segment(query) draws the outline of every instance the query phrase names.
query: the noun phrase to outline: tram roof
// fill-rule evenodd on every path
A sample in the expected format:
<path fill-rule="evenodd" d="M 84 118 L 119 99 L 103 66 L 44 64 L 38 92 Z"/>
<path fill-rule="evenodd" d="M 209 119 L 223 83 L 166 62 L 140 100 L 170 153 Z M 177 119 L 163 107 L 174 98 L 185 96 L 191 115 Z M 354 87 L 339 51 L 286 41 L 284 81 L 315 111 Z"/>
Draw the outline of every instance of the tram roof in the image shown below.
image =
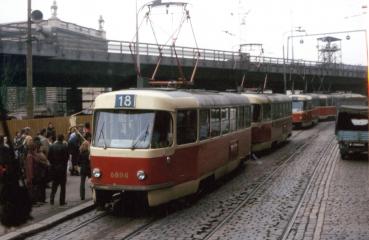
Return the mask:
<path fill-rule="evenodd" d="M 201 90 L 182 90 L 167 88 L 161 88 L 157 89 L 129 89 L 110 92 L 99 95 L 95 100 L 94 109 L 104 109 L 125 108 L 123 107 L 115 107 L 117 95 L 128 95 L 135 96 L 135 109 L 146 109 L 161 110 L 174 111 L 175 109 L 188 108 L 224 107 L 226 106 L 243 105 L 249 104 L 249 100 L 239 94 Z"/>
<path fill-rule="evenodd" d="M 368 115 L 368 106 L 354 105 L 341 105 L 339 108 L 339 113 L 346 112 L 346 113 L 359 114 L 363 114 Z"/>
<path fill-rule="evenodd" d="M 312 96 L 304 94 L 293 94 L 288 96 L 292 99 L 292 101 L 296 100 L 294 101 L 303 101 L 312 100 Z"/>
<path fill-rule="evenodd" d="M 242 95 L 246 96 L 250 101 L 252 103 L 257 103 L 261 104 L 265 103 L 284 102 L 289 102 L 291 101 L 289 97 L 283 94 L 267 93 L 242 93 Z"/>

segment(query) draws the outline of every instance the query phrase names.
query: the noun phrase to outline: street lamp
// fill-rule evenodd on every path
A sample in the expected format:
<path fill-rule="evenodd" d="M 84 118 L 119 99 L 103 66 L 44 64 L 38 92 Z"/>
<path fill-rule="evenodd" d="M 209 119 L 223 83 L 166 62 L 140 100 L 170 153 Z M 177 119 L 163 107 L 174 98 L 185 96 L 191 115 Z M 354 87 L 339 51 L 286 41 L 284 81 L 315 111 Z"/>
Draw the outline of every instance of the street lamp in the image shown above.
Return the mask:
<path fill-rule="evenodd" d="M 282 48 L 283 56 L 283 71 L 284 89 L 284 93 L 288 92 L 287 91 L 287 87 L 286 70 L 286 61 L 284 40 L 285 34 L 290 33 L 291 33 L 291 35 L 287 37 L 287 61 L 289 58 L 289 38 L 293 39 L 293 31 L 300 32 L 305 32 L 306 34 L 306 30 L 302 29 L 301 25 L 294 30 L 288 31 L 283 33 L 283 38 L 282 36 L 283 42 Z M 293 40 L 292 42 L 292 62 L 294 58 L 293 47 Z M 292 35 L 292 38 L 291 37 Z"/>

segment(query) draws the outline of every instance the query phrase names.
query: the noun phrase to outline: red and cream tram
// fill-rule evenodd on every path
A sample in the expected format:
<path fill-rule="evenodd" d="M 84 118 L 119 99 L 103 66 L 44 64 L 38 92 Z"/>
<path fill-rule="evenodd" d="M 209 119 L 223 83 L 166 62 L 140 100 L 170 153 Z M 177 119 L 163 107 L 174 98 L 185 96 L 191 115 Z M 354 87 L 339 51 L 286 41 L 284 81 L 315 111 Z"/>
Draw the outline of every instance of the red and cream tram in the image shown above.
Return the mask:
<path fill-rule="evenodd" d="M 312 103 L 312 97 L 308 95 L 300 94 L 292 94 L 294 95 L 289 95 L 292 101 L 292 121 L 294 126 L 299 127 L 308 127 L 313 125 L 313 119 L 312 114 L 313 110 Z"/>
<path fill-rule="evenodd" d="M 333 98 L 331 95 L 323 94 L 319 94 L 319 119 L 320 121 L 330 119 L 334 119 L 336 115 L 336 107 L 333 103 Z"/>
<path fill-rule="evenodd" d="M 92 184 L 94 201 L 97 205 L 102 206 L 111 201 L 113 194 L 142 200 L 150 206 L 156 206 L 184 196 L 192 194 L 197 192 L 202 183 L 214 180 L 234 170 L 240 163 L 244 159 L 250 155 L 251 147 L 251 107 L 248 99 L 241 95 L 229 93 L 219 93 L 206 91 L 165 89 L 133 89 L 112 92 L 99 95 L 94 102 L 93 135 L 91 150 Z"/>
<path fill-rule="evenodd" d="M 291 135 L 292 127 L 291 104 L 291 100 L 287 96 L 280 94 L 269 94 L 247 93 L 243 93 L 242 95 L 246 96 L 249 100 L 252 106 L 252 151 L 255 152 L 268 149 L 286 140 Z"/>
<path fill-rule="evenodd" d="M 307 94 L 307 95 L 311 96 L 312 100 L 312 109 L 313 107 L 312 114 L 312 119 L 314 126 L 316 123 L 317 125 L 319 121 L 320 107 L 320 99 L 318 94 L 311 93 Z"/>

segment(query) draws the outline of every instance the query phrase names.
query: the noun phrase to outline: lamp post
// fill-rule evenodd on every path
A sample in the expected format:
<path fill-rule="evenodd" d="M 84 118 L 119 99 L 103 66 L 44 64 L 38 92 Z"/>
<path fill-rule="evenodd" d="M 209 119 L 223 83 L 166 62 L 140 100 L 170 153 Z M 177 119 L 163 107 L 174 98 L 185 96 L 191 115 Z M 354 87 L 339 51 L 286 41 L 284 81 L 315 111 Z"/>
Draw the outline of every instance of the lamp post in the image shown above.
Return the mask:
<path fill-rule="evenodd" d="M 143 81 L 141 77 L 140 63 L 139 50 L 139 39 L 138 22 L 138 17 L 139 13 L 146 5 L 145 3 L 139 10 L 138 7 L 138 0 L 136 0 L 136 66 L 137 76 L 136 83 L 137 88 L 142 88 L 143 86 Z"/>
<path fill-rule="evenodd" d="M 27 118 L 33 118 L 34 115 L 33 110 L 33 101 L 34 103 L 33 94 L 33 80 L 32 76 L 33 74 L 32 67 L 33 69 L 32 62 L 32 45 L 31 24 L 31 0 L 28 0 L 27 17 L 27 45 L 26 66 L 26 72 L 27 92 Z"/>
<path fill-rule="evenodd" d="M 286 56 L 287 58 L 288 61 L 289 57 L 289 40 L 293 34 L 294 31 L 299 32 L 306 32 L 306 30 L 302 29 L 301 25 L 294 30 L 292 28 L 291 30 L 283 33 L 283 35 L 282 39 L 284 39 L 285 36 L 285 34 L 290 33 L 291 33 L 291 35 L 287 37 L 287 53 L 285 57 L 286 50 L 285 52 L 285 49 L 284 40 L 283 40 L 282 50 L 283 54 L 283 71 L 284 89 L 284 93 L 288 92 L 287 91 L 287 86 L 286 71 Z M 293 45 L 293 41 L 292 43 L 292 62 L 294 58 Z"/>

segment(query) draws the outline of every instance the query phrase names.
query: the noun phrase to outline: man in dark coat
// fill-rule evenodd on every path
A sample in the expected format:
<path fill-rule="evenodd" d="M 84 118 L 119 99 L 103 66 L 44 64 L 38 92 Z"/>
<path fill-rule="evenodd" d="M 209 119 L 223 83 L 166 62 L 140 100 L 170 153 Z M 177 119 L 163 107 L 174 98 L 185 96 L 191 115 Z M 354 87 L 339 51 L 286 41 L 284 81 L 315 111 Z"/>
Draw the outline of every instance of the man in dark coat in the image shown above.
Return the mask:
<path fill-rule="evenodd" d="M 68 146 L 64 142 L 64 135 L 58 135 L 56 142 L 50 146 L 48 156 L 49 161 L 51 165 L 51 169 L 50 169 L 52 176 L 52 191 L 50 197 L 50 204 L 54 204 L 54 198 L 59 184 L 61 188 L 60 195 L 60 205 L 65 205 L 65 191 L 67 174 L 66 174 L 69 155 L 68 150 Z"/>

